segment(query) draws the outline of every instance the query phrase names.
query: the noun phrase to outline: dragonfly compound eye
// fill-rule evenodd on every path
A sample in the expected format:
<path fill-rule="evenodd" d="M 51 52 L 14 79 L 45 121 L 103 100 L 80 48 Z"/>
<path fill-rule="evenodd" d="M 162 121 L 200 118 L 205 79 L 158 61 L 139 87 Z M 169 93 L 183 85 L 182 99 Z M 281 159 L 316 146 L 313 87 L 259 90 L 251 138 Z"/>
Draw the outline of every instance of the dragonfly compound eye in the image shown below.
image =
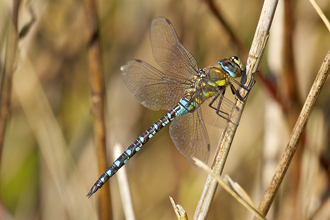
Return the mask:
<path fill-rule="evenodd" d="M 236 64 L 242 72 L 244 71 L 244 67 L 243 64 L 240 59 L 236 56 L 231 56 L 229 60 Z"/>

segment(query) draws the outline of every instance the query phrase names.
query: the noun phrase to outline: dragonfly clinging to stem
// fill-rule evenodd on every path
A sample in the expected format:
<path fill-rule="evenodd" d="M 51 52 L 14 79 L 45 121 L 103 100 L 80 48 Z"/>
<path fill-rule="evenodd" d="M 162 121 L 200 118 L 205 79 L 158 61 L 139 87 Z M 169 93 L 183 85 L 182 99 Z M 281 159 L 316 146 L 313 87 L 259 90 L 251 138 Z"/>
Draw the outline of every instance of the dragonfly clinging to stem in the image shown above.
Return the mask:
<path fill-rule="evenodd" d="M 126 85 L 132 93 L 136 100 L 144 106 L 153 110 L 157 110 L 164 109 L 169 111 L 141 135 L 124 152 L 98 179 L 88 193 L 86 197 L 90 197 L 132 157 L 149 140 L 160 130 L 171 122 L 169 130 L 171 138 L 177 148 L 188 160 L 193 166 L 194 164 L 191 158 L 195 157 L 204 162 L 208 160 L 210 145 L 208 135 L 205 127 L 204 122 L 219 127 L 224 127 L 228 122 L 237 125 L 237 121 L 231 121 L 229 114 L 235 106 L 233 102 L 228 99 L 224 96 L 227 86 L 230 86 L 232 92 L 239 100 L 244 101 L 245 97 L 241 97 L 238 91 L 234 86 L 233 83 L 249 91 L 251 89 L 240 84 L 235 78 L 240 77 L 244 74 L 243 64 L 238 57 L 234 56 L 227 59 L 220 60 L 217 65 L 199 69 L 197 61 L 191 53 L 180 43 L 173 26 L 167 18 L 159 17 L 152 21 L 150 34 L 153 56 L 159 66 L 171 73 L 166 74 L 141 60 L 130 60 L 126 65 L 121 67 L 124 81 Z"/>

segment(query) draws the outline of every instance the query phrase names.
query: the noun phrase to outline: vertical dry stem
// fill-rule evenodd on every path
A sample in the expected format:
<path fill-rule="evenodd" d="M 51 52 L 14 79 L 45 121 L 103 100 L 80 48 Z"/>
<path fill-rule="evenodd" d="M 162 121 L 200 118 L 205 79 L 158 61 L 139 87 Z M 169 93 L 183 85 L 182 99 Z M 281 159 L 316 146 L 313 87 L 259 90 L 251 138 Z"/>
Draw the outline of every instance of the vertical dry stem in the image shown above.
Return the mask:
<path fill-rule="evenodd" d="M 245 85 L 248 87 L 253 80 L 253 73 L 256 72 L 262 56 L 264 50 L 268 40 L 269 31 L 273 18 L 278 1 L 279 0 L 266 0 L 264 3 L 259 21 L 255 35 L 252 43 L 247 62 L 247 80 Z M 237 127 L 235 126 L 228 125 L 226 129 L 223 133 L 222 139 L 212 166 L 212 170 L 217 174 L 220 175 L 224 167 L 225 162 L 228 155 L 233 138 Z M 195 212 L 194 219 L 205 219 L 207 215 L 210 206 L 217 186 L 217 181 L 210 176 L 208 176 L 207 181 L 204 187 L 203 193 Z M 239 110 L 234 109 L 232 113 L 231 111 L 231 116 L 235 118 L 239 121 L 245 104 L 238 100 L 237 99 L 236 105 Z M 245 97 L 247 91 L 242 88 L 240 92 L 242 97 Z"/>
<path fill-rule="evenodd" d="M 303 107 L 300 114 L 295 126 L 292 132 L 291 137 L 285 150 L 282 156 L 271 181 L 265 193 L 259 206 L 259 210 L 262 214 L 266 215 L 274 198 L 277 191 L 279 187 L 282 182 L 288 168 L 296 150 L 298 145 L 298 143 L 305 128 L 309 117 L 314 107 L 323 86 L 330 73 L 330 50 L 329 50 L 314 82 Z"/>
<path fill-rule="evenodd" d="M 105 106 L 105 89 L 103 77 L 102 72 L 100 43 L 99 38 L 99 33 L 96 4 L 96 1 L 90 0 L 85 0 L 85 8 L 87 17 L 88 45 L 88 53 L 90 73 L 91 98 L 92 102 L 92 109 L 94 120 L 94 139 L 97 158 L 98 166 L 98 177 L 107 169 L 106 149 L 106 145 Z M 111 213 L 111 208 L 110 195 L 108 183 L 107 182 L 103 188 L 98 192 L 99 204 L 98 203 L 99 211 L 99 218 L 102 220 L 110 219 L 112 214 Z"/>

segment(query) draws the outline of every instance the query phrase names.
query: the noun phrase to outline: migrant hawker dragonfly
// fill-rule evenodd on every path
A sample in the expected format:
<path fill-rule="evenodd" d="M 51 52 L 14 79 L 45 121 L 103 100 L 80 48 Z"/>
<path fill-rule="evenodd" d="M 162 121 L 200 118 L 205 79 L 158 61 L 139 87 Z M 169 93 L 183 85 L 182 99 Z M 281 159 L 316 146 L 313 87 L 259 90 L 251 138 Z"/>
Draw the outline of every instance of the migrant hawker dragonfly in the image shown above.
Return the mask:
<path fill-rule="evenodd" d="M 160 17 L 153 20 L 151 26 L 151 41 L 153 56 L 159 66 L 171 73 L 165 74 L 152 66 L 140 60 L 130 60 L 126 65 L 121 67 L 124 81 L 127 86 L 137 101 L 147 108 L 154 110 L 164 109 L 169 111 L 141 135 L 125 151 L 99 178 L 87 194 L 89 198 L 132 157 L 136 152 L 140 151 L 143 145 L 165 126 L 171 122 L 169 130 L 171 138 L 179 151 L 194 165 L 192 158 L 195 157 L 202 161 L 206 162 L 208 158 L 210 145 L 208 135 L 205 127 L 204 122 L 219 127 L 223 127 L 228 123 L 237 124 L 229 119 L 229 114 L 236 105 L 224 96 L 227 86 L 230 86 L 232 92 L 242 101 L 245 101 L 239 94 L 233 83 L 245 88 L 233 78 L 241 77 L 244 72 L 243 64 L 238 57 L 234 56 L 227 59 L 220 60 L 217 65 L 199 69 L 197 62 L 193 55 L 180 43 L 174 28 L 168 19 Z"/>

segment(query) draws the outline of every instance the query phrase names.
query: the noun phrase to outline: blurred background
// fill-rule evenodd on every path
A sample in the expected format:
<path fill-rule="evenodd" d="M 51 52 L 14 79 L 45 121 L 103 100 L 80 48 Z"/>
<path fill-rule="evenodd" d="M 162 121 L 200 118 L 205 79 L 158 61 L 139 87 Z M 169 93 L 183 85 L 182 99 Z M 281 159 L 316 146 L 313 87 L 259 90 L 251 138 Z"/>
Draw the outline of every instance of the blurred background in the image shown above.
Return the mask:
<path fill-rule="evenodd" d="M 88 200 L 85 195 L 98 178 L 93 140 L 93 132 L 87 50 L 86 19 L 83 1 L 23 1 L 20 6 L 18 23 L 20 29 L 33 18 L 30 8 L 35 16 L 35 22 L 26 35 L 19 42 L 13 81 L 11 111 L 7 124 L 0 168 L 0 192 L 1 200 L 0 219 L 97 219 L 97 193 Z M 120 143 L 124 150 L 145 130 L 166 113 L 165 111 L 154 112 L 137 103 L 123 82 L 120 67 L 131 59 L 141 59 L 160 69 L 153 59 L 149 38 L 151 19 L 161 16 L 168 18 L 175 28 L 181 42 L 196 57 L 200 68 L 216 64 L 218 60 L 235 55 L 240 56 L 244 64 L 255 32 L 263 1 L 234 0 L 230 1 L 172 0 L 149 1 L 145 0 L 98 1 L 98 11 L 103 70 L 106 89 L 107 146 L 109 165 L 114 160 L 110 156 L 115 143 Z M 270 38 L 255 78 L 257 82 L 249 96 L 223 173 L 229 175 L 244 188 L 258 207 L 265 189 L 269 183 L 309 90 L 330 46 L 330 35 L 324 24 L 308 1 L 289 1 L 291 8 L 285 7 L 280 0 L 270 33 Z M 137 219 L 176 219 L 169 200 L 169 196 L 185 208 L 191 220 L 203 189 L 207 175 L 202 170 L 193 168 L 176 149 L 169 135 L 167 127 L 158 133 L 126 166 L 135 212 Z M 329 183 L 330 145 L 329 133 L 330 117 L 330 83 L 327 81 L 316 105 L 291 166 L 268 215 L 269 219 L 330 219 Z M 251 219 L 252 215 L 219 186 L 207 219 Z M 11 24 L 12 1 L 2 0 L 0 6 L 1 61 L 3 65 L 6 45 L 5 34 Z M 114 219 L 124 219 L 116 174 L 110 181 Z M 207 126 L 211 143 L 210 165 L 223 130 Z M 216 8 L 243 45 L 236 45 L 212 8 Z M 330 1 L 319 0 L 318 4 L 329 19 L 330 16 Z"/>

